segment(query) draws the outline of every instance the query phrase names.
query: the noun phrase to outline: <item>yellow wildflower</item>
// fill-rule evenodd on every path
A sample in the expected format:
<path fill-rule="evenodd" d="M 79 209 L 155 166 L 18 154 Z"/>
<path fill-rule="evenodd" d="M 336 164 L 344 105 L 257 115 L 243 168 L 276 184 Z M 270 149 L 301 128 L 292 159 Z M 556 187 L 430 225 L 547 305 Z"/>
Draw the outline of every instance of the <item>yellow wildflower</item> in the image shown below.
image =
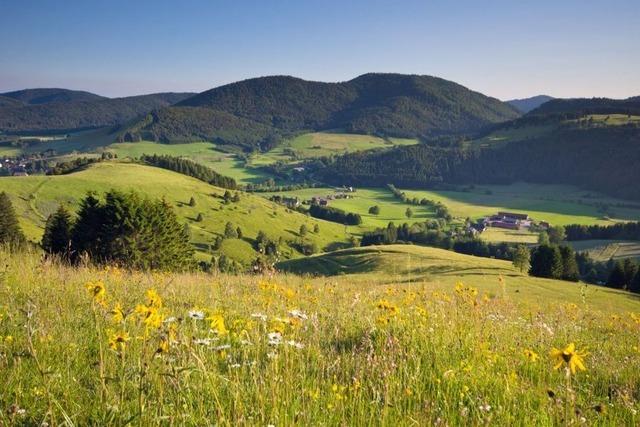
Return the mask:
<path fill-rule="evenodd" d="M 218 314 L 214 314 L 207 318 L 211 323 L 211 329 L 215 331 L 218 335 L 227 335 L 229 332 L 226 327 L 225 325 L 224 318 L 222 315 Z"/>
<path fill-rule="evenodd" d="M 534 350 L 525 349 L 524 352 L 523 352 L 526 359 L 532 362 L 536 362 L 539 358 L 538 354 L 533 351 Z"/>
<path fill-rule="evenodd" d="M 124 312 L 120 303 L 116 303 L 113 309 L 111 310 L 112 320 L 114 323 L 118 323 L 123 322 L 126 316 Z"/>
<path fill-rule="evenodd" d="M 100 303 L 104 302 L 106 294 L 106 290 L 103 281 L 98 281 L 96 282 L 90 282 L 86 283 L 85 287 L 92 297 L 96 302 Z"/>
<path fill-rule="evenodd" d="M 569 369 L 572 374 L 576 374 L 576 370 L 586 371 L 584 364 L 583 358 L 587 353 L 581 353 L 575 349 L 575 343 L 570 343 L 566 348 L 562 350 L 555 348 L 552 349 L 551 356 L 556 362 L 554 369 L 558 369 L 564 365 Z"/>
<path fill-rule="evenodd" d="M 126 346 L 126 342 L 130 340 L 129 334 L 125 331 L 121 331 L 113 334 L 110 338 L 109 343 L 109 347 L 114 350 L 119 351 L 124 350 Z"/>

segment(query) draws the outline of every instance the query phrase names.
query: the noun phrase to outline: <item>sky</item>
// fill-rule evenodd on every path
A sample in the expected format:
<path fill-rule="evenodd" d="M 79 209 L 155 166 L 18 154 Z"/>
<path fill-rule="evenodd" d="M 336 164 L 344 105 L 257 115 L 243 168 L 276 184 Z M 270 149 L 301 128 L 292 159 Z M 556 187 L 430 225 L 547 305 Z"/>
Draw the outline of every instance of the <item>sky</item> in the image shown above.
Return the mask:
<path fill-rule="evenodd" d="M 640 95 L 640 0 L 555 0 L 551 1 L 483 0 L 438 1 L 284 0 L 231 1 L 217 0 L 0 0 L 0 92 L 35 87 L 60 87 L 85 90 L 107 96 L 123 96 L 166 91 L 200 91 L 247 78 L 269 75 L 289 75 L 317 81 L 345 81 L 367 72 L 389 72 L 433 75 L 454 81 L 479 92 L 505 100 L 545 94 L 557 97 L 588 97 L 599 96 L 617 98 Z"/>

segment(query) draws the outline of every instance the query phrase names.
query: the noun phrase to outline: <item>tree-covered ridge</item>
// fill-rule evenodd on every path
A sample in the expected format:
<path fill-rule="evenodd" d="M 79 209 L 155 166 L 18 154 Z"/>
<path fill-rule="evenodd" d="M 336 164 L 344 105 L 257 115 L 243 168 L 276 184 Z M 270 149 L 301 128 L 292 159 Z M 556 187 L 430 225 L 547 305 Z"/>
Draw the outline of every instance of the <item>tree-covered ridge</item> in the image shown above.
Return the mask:
<path fill-rule="evenodd" d="M 402 187 L 438 187 L 444 184 L 507 184 L 519 181 L 538 183 L 569 184 L 600 191 L 618 197 L 640 200 L 640 187 L 629 184 L 640 182 L 640 170 L 637 166 L 640 162 L 640 128 L 622 126 L 603 128 L 561 128 L 545 136 L 488 148 L 436 147 L 425 145 L 401 147 L 389 151 L 368 153 L 353 153 L 331 159 L 325 159 L 322 167 L 317 170 L 318 176 L 325 181 L 336 184 L 349 183 L 353 185 L 385 185 L 390 182 Z"/>
<path fill-rule="evenodd" d="M 236 181 L 232 178 L 220 174 L 208 167 L 187 159 L 165 155 L 143 155 L 140 160 L 146 164 L 166 169 L 196 178 L 200 180 L 221 188 L 233 189 L 237 188 Z"/>
<path fill-rule="evenodd" d="M 238 146 L 248 150 L 257 147 L 265 150 L 271 147 L 280 139 L 276 130 L 265 125 L 221 111 L 197 107 L 169 107 L 152 112 L 119 135 L 117 139 L 127 142 L 133 142 L 141 140 L 148 140 L 166 143 L 180 143 L 206 140 L 221 144 L 229 144 Z"/>
<path fill-rule="evenodd" d="M 341 129 L 351 133 L 375 134 L 396 137 L 426 138 L 446 134 L 463 134 L 477 131 L 485 126 L 515 118 L 520 114 L 512 107 L 496 99 L 487 97 L 450 81 L 428 76 L 389 74 L 367 74 L 347 82 L 337 83 L 313 82 L 287 76 L 275 76 L 251 79 L 215 88 L 184 100 L 175 107 L 164 109 L 154 113 L 127 129 L 128 139 L 151 139 L 163 142 L 180 142 L 198 139 L 248 145 L 247 141 L 253 141 L 253 147 L 263 148 L 280 135 L 288 135 L 299 131 Z"/>
<path fill-rule="evenodd" d="M 1 96 L 14 99 L 20 103 L 30 105 L 34 105 L 58 102 L 69 102 L 90 101 L 103 100 L 108 98 L 95 94 L 89 92 L 57 88 L 34 88 L 14 91 L 0 94 Z"/>
<path fill-rule="evenodd" d="M 155 94 L 112 99 L 104 98 L 99 98 L 95 100 L 82 100 L 78 101 L 41 103 L 34 105 L 10 106 L 0 107 L 0 131 L 12 132 L 65 130 L 81 129 L 108 126 L 122 125 L 151 111 L 159 108 L 171 105 L 191 95 L 187 93 L 161 93 Z"/>
<path fill-rule="evenodd" d="M 623 114 L 631 114 L 635 115 L 640 114 L 640 97 L 633 97 L 621 100 L 606 98 L 586 98 L 564 99 L 553 99 L 548 102 L 544 103 L 529 113 L 531 115 L 557 114 L 559 113 L 566 114 L 570 113 L 583 115 L 588 114 L 612 114 L 616 113 Z"/>

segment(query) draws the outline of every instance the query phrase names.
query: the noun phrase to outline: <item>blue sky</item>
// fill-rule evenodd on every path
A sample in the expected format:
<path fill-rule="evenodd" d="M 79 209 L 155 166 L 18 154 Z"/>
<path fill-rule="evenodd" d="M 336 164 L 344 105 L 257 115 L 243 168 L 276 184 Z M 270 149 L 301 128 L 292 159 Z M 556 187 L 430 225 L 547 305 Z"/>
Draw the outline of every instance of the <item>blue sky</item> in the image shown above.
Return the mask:
<path fill-rule="evenodd" d="M 543 93 L 560 97 L 596 96 L 623 97 L 640 94 L 640 0 L 470 1 L 340 1 L 290 0 L 229 1 L 57 0 L 0 0 L 0 92 L 28 87 L 62 87 L 87 90 L 110 97 L 164 91 L 198 91 L 250 77 L 283 74 L 324 81 L 344 81 L 367 72 L 392 72 L 437 75 L 500 99 L 530 96 Z"/>

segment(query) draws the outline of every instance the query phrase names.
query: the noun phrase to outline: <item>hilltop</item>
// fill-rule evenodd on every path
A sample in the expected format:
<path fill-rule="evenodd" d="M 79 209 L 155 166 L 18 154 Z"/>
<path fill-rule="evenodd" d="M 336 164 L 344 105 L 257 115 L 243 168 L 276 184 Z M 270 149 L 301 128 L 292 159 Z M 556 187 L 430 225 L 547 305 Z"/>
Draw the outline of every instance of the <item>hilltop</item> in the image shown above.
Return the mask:
<path fill-rule="evenodd" d="M 538 95 L 533 97 L 518 99 L 516 99 L 505 101 L 509 104 L 515 107 L 519 111 L 523 113 L 528 113 L 528 112 L 537 108 L 541 105 L 555 98 L 547 95 Z"/>
<path fill-rule="evenodd" d="M 226 138 L 224 133 L 233 127 L 234 116 L 243 120 L 242 131 L 254 139 L 254 147 L 271 148 L 282 136 L 303 131 L 340 129 L 346 132 L 411 138 L 475 132 L 486 126 L 518 117 L 519 113 L 511 106 L 447 80 L 429 76 L 390 74 L 366 74 L 346 82 L 330 83 L 308 81 L 288 76 L 273 76 L 250 79 L 215 88 L 186 99 L 174 106 L 147 117 L 127 130 L 129 139 L 148 139 L 167 142 L 193 141 L 194 137 L 211 141 L 234 143 L 233 139 Z"/>

